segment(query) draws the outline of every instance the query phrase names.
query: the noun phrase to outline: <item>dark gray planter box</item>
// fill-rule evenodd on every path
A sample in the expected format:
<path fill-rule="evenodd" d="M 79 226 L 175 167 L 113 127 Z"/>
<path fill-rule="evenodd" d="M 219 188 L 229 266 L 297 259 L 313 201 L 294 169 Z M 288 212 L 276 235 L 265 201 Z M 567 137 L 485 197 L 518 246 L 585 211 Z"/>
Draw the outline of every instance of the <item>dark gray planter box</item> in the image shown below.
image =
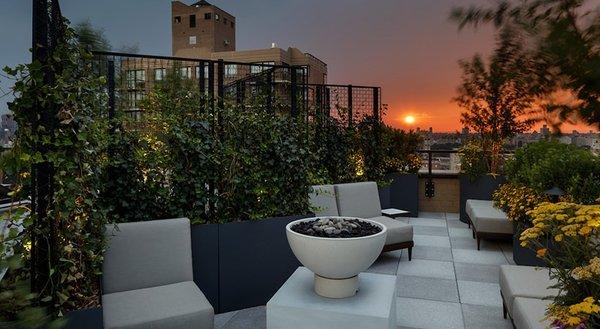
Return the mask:
<path fill-rule="evenodd" d="M 310 216 L 291 216 L 285 217 L 225 224 L 219 225 L 219 271 L 220 275 L 219 288 L 219 313 L 242 309 L 266 304 L 268 301 L 296 269 L 300 264 L 290 249 L 285 232 L 285 226 L 292 221 Z"/>
<path fill-rule="evenodd" d="M 192 257 L 194 277 L 194 281 L 204 294 L 212 305 L 216 312 L 219 308 L 219 224 L 208 224 L 204 225 L 192 225 L 191 233 L 192 237 Z"/>
<path fill-rule="evenodd" d="M 536 256 L 536 252 L 531 249 L 522 247 L 519 240 L 522 230 L 517 227 L 517 225 L 513 224 L 514 231 L 515 233 L 513 237 L 513 258 L 514 262 L 518 265 L 530 266 L 547 267 L 546 262 Z M 552 248 L 551 244 L 547 244 L 547 248 Z"/>
<path fill-rule="evenodd" d="M 496 176 L 496 177 L 489 175 L 482 176 L 473 181 L 467 176 L 463 174 L 459 175 L 460 187 L 460 221 L 467 223 L 468 221 L 468 216 L 465 211 L 465 204 L 467 199 L 491 200 L 494 191 L 502 184 L 506 181 L 505 176 Z"/>
<path fill-rule="evenodd" d="M 74 311 L 67 314 L 66 317 L 67 321 L 65 327 L 62 329 L 78 329 L 82 328 L 91 329 L 103 329 L 103 316 L 102 309 L 96 308 L 91 309 L 87 309 Z"/>
<path fill-rule="evenodd" d="M 290 222 L 297 219 L 309 217 L 309 215 L 272 218 L 255 221 L 234 222 L 221 224 L 197 225 L 192 227 L 192 247 L 194 274 L 194 280 L 210 302 L 217 314 L 265 304 L 289 277 L 300 264 L 289 247 L 284 227 Z"/>
<path fill-rule="evenodd" d="M 415 174 L 392 173 L 385 176 L 385 180 L 391 180 L 390 185 L 380 188 L 380 199 L 382 208 L 395 208 L 410 211 L 412 217 L 418 217 L 418 187 L 419 189 L 418 175 Z"/>

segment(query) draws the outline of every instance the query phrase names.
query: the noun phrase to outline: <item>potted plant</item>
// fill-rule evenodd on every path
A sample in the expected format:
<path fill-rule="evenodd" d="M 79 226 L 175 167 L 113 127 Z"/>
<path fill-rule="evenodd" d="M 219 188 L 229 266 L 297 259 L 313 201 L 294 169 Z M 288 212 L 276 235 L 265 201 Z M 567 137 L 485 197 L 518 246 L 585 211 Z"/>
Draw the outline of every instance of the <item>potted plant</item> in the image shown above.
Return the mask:
<path fill-rule="evenodd" d="M 513 259 L 517 265 L 541 266 L 545 266 L 545 263 L 535 255 L 533 251 L 520 245 L 519 237 L 522 231 L 532 226 L 531 222 L 532 220 L 528 212 L 534 209 L 537 205 L 546 200 L 545 196 L 528 187 L 508 182 L 499 187 L 493 194 L 494 205 L 506 213 L 508 220 L 512 222 L 514 230 L 513 243 Z"/>
<path fill-rule="evenodd" d="M 549 265 L 551 278 L 558 280 L 555 288 L 561 289 L 559 293 L 547 309 L 547 315 L 551 323 L 552 328 L 571 329 L 594 328 L 600 327 L 600 205 L 584 205 L 566 202 L 557 203 L 543 203 L 530 212 L 533 226 L 525 230 L 520 236 L 521 246 L 530 248 L 535 251 L 537 256 Z M 548 249 L 545 244 L 547 240 L 552 240 L 555 248 Z"/>

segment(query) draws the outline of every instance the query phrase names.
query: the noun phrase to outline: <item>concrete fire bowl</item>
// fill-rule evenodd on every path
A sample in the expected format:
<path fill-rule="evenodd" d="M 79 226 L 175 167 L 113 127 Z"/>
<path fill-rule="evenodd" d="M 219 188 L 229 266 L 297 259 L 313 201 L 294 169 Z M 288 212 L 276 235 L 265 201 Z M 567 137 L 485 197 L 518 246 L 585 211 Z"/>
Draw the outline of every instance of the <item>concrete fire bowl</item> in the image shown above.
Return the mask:
<path fill-rule="evenodd" d="M 302 219 L 289 223 L 286 227 L 287 238 L 292 251 L 301 263 L 315 273 L 315 292 L 323 297 L 334 298 L 344 298 L 354 296 L 358 290 L 358 274 L 370 267 L 380 254 L 385 243 L 387 231 L 386 227 L 376 222 L 360 218 L 327 216 Z M 291 228 L 301 222 L 314 221 L 323 218 L 330 218 L 353 219 L 369 223 L 382 229 L 379 233 L 363 237 L 341 238 L 316 237 L 295 232 Z"/>

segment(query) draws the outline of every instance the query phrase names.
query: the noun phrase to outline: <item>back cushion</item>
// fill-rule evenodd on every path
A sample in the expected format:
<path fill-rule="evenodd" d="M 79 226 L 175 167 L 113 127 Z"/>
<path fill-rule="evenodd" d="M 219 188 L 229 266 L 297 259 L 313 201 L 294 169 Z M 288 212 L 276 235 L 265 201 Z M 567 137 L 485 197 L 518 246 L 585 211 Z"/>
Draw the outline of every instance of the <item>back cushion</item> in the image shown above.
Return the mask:
<path fill-rule="evenodd" d="M 381 216 L 381 207 L 377 185 L 375 182 L 362 182 L 360 183 L 339 184 L 335 185 L 335 189 L 337 197 L 339 215 L 343 216 L 347 216 L 363 218 L 369 218 Z"/>
<path fill-rule="evenodd" d="M 312 187 L 312 191 L 309 195 L 309 201 L 311 209 L 315 214 L 317 216 L 339 216 L 334 186 L 332 185 L 317 185 Z"/>
<path fill-rule="evenodd" d="M 113 225 L 107 225 L 106 231 L 108 242 L 108 246 L 103 265 L 103 287 L 104 293 L 111 293 L 158 286 L 193 280 L 191 245 L 191 230 L 189 221 L 186 217 L 179 219 L 160 220 L 143 222 L 118 224 L 118 229 Z"/>

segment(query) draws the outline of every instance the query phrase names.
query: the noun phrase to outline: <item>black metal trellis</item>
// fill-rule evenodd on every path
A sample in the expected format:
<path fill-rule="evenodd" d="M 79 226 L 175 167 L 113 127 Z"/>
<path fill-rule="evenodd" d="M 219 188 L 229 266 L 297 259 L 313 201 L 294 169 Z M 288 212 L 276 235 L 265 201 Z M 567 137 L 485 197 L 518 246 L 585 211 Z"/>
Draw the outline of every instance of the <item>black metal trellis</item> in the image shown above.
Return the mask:
<path fill-rule="evenodd" d="M 196 81 L 197 88 L 207 97 L 211 108 L 229 103 L 240 104 L 260 95 L 266 108 L 273 108 L 276 100 L 279 106 L 287 110 L 292 115 L 306 115 L 308 119 L 315 114 L 329 116 L 345 122 L 350 126 L 368 116 L 373 116 L 377 121 L 381 119 L 381 91 L 379 87 L 367 86 L 324 84 L 308 84 L 306 67 L 257 63 L 246 63 L 218 60 L 214 60 L 106 52 L 94 52 L 94 64 L 97 72 L 108 77 L 110 98 L 114 99 L 114 107 L 109 113 L 115 113 L 115 109 L 122 111 L 132 117 L 138 117 L 143 113 L 138 104 L 157 83 L 164 79 L 166 75 L 176 73 L 183 77 Z M 110 87 L 111 77 L 114 77 L 114 89 Z M 112 63 L 113 68 L 107 63 Z"/>

